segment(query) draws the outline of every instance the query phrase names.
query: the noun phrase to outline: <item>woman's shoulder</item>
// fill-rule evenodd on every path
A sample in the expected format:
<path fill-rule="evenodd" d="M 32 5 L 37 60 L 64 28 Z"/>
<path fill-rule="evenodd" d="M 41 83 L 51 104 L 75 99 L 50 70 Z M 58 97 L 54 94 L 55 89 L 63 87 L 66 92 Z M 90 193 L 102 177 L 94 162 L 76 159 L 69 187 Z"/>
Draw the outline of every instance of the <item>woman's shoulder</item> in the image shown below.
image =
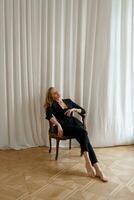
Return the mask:
<path fill-rule="evenodd" d="M 70 98 L 64 98 L 61 100 L 68 102 L 72 101 L 71 100 Z"/>
<path fill-rule="evenodd" d="M 50 108 L 54 108 L 56 104 L 56 103 L 57 102 L 53 101 L 49 104 L 48 109 Z"/>
<path fill-rule="evenodd" d="M 64 101 L 64 102 L 70 106 L 72 106 L 72 102 L 71 98 L 66 98 L 62 100 Z"/>

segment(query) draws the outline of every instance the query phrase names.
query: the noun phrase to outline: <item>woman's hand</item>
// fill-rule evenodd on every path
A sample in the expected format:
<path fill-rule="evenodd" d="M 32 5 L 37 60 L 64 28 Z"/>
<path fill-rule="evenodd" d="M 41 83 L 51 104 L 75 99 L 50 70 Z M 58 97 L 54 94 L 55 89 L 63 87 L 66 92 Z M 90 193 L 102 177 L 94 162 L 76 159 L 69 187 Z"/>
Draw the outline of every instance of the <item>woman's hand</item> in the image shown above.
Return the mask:
<path fill-rule="evenodd" d="M 74 108 L 70 109 L 69 109 L 63 114 L 69 116 L 73 113 L 72 112 L 76 111 L 76 109 Z"/>
<path fill-rule="evenodd" d="M 58 136 L 61 137 L 63 136 L 63 130 L 60 124 L 58 124 Z"/>

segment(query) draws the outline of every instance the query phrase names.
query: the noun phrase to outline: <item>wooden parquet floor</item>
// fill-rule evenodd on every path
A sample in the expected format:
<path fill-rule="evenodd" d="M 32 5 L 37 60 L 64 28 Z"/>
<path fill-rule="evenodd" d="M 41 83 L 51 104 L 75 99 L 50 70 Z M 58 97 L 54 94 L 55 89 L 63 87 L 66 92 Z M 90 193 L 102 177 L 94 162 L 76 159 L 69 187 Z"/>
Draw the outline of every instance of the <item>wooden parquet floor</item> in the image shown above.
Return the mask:
<path fill-rule="evenodd" d="M 80 156 L 80 148 L 72 148 L 70 151 L 66 148 L 60 148 L 59 157 L 57 161 L 54 160 L 55 156 L 55 148 L 53 148 L 51 155 L 48 152 L 48 147 L 43 147 L 31 148 L 23 150 L 0 150 L 0 200 L 134 200 L 134 145 L 130 146 L 126 146 L 105 148 L 95 148 L 95 151 L 99 160 L 101 166 L 106 173 L 109 178 L 109 182 L 105 183 L 101 182 L 98 178 L 93 178 L 87 177 L 85 168 L 84 167 L 84 158 Z"/>

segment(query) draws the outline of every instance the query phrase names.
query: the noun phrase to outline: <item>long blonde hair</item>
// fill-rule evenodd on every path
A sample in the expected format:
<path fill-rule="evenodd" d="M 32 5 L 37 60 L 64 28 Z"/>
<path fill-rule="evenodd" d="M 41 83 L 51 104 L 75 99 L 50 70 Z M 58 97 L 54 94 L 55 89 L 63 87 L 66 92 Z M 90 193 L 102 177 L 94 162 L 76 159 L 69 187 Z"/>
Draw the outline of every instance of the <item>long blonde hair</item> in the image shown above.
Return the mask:
<path fill-rule="evenodd" d="M 55 88 L 53 87 L 49 87 L 49 89 L 47 91 L 44 105 L 45 110 L 52 104 L 53 100 L 52 96 L 51 95 L 51 90 Z"/>

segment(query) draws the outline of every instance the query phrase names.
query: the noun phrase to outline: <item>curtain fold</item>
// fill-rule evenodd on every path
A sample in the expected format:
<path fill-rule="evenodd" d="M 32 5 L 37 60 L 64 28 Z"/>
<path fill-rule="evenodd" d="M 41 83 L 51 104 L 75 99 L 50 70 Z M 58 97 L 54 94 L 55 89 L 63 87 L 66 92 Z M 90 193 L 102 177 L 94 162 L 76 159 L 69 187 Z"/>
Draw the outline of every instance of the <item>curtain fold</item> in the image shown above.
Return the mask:
<path fill-rule="evenodd" d="M 57 87 L 60 91 L 63 98 L 71 98 L 86 109 L 87 112 L 86 121 L 89 137 L 93 145 L 98 147 L 128 144 L 134 144 L 134 4 L 133 0 L 58 0 L 0 0 L 0 87 L 0 149 L 11 148 L 18 149 L 36 146 L 48 146 L 48 123 L 45 117 L 43 106 L 47 89 L 51 86 Z M 61 142 L 62 147 L 69 144 L 65 142 Z M 79 144 L 75 141 L 73 141 L 73 147 Z"/>

